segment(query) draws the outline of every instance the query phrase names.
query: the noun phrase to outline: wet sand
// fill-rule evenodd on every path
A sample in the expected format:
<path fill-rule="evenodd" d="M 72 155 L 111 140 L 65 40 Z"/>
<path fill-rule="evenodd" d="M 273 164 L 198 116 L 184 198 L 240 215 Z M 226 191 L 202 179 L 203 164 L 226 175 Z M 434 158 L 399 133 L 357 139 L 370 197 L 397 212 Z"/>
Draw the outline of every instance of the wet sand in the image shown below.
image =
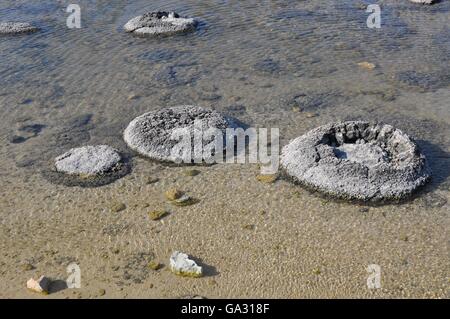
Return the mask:
<path fill-rule="evenodd" d="M 174 298 L 195 294 L 211 298 L 309 298 L 329 297 L 358 298 L 449 298 L 449 274 L 450 118 L 448 1 L 427 8 L 397 1 L 381 1 L 385 9 L 385 30 L 373 35 L 366 27 L 364 10 L 355 10 L 357 0 L 338 5 L 326 0 L 323 4 L 271 2 L 225 5 L 173 1 L 157 3 L 118 1 L 113 5 L 89 1 L 84 8 L 84 29 L 66 30 L 63 4 L 53 1 L 1 1 L 0 16 L 38 23 L 44 31 L 28 36 L 1 38 L 0 47 L 1 163 L 0 200 L 0 298 Z M 282 146 L 295 137 L 329 121 L 362 119 L 390 123 L 414 137 L 429 159 L 434 174 L 432 182 L 414 198 L 404 203 L 370 206 L 327 199 L 281 178 L 271 185 L 257 181 L 258 165 L 223 164 L 196 167 L 201 173 L 192 177 L 184 173 L 193 167 L 176 167 L 150 161 L 131 153 L 122 140 L 122 132 L 131 119 L 147 111 L 179 104 L 199 104 L 236 117 L 252 126 L 280 128 Z M 132 156 L 132 172 L 114 183 L 96 188 L 68 187 L 52 183 L 43 173 L 54 157 L 73 147 L 106 143 Z M 176 8 L 180 13 L 204 20 L 197 32 L 188 35 L 152 40 L 132 37 L 120 29 L 129 18 L 155 6 L 159 9 Z M 25 281 L 41 274 L 60 280 L 67 279 L 66 266 L 74 261 L 81 267 L 81 289 L 63 289 L 44 296 L 27 291 Z M 206 271 L 203 278 L 181 278 L 168 271 L 169 257 L 175 249 L 192 255 Z M 200 200 L 196 205 L 178 208 L 167 202 L 163 193 L 174 186 Z M 368 264 L 381 265 L 381 289 L 367 289 Z M 148 212 L 163 208 L 171 213 L 158 221 L 150 220 Z M 309 96 L 299 113 L 293 100 L 301 93 Z M 365 61 L 377 64 L 375 70 L 365 70 L 356 64 Z M 147 266 L 151 260 L 165 265 L 155 272 Z M 122 202 L 127 208 L 115 213 L 112 208 Z"/>

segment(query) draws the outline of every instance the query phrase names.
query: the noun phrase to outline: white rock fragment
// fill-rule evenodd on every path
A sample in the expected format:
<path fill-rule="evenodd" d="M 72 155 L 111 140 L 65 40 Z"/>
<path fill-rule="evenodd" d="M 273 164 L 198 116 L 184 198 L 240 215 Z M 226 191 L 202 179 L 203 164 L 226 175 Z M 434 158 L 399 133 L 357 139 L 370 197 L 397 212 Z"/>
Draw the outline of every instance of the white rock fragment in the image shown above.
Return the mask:
<path fill-rule="evenodd" d="M 72 149 L 56 158 L 55 163 L 56 170 L 63 173 L 87 176 L 93 176 L 105 173 L 111 171 L 121 160 L 121 156 L 117 150 L 107 145 L 99 145 L 97 146 L 88 146 Z"/>
<path fill-rule="evenodd" d="M 202 267 L 197 265 L 193 260 L 189 259 L 189 255 L 176 251 L 170 256 L 170 270 L 174 273 L 181 276 L 194 277 L 201 277 L 203 273 L 202 271 Z"/>
<path fill-rule="evenodd" d="M 34 278 L 30 278 L 27 282 L 27 288 L 35 292 L 40 293 L 47 294 L 49 291 L 49 289 L 51 281 L 50 279 L 44 276 L 42 276 L 37 280 L 32 279 Z"/>

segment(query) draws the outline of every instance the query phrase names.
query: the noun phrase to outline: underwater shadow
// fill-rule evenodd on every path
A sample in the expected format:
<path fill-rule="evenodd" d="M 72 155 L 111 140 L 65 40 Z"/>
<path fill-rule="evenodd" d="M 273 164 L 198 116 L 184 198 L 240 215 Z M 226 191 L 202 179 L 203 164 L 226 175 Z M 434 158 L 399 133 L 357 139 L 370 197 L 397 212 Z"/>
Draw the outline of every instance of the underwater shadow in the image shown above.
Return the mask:
<path fill-rule="evenodd" d="M 431 180 L 428 184 L 423 187 L 422 191 L 417 194 L 425 192 L 430 192 L 436 189 L 441 185 L 446 183 L 450 175 L 450 153 L 445 151 L 438 145 L 425 140 L 415 140 L 419 147 L 421 151 L 426 157 L 429 165 L 432 171 L 432 175 Z M 446 187 L 448 188 L 448 184 Z"/>

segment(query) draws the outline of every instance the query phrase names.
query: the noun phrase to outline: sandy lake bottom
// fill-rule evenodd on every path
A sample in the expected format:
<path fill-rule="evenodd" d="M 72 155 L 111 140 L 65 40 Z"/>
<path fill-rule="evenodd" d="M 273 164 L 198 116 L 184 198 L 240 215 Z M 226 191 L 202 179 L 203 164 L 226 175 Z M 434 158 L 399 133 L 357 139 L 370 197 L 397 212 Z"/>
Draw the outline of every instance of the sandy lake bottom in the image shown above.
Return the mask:
<path fill-rule="evenodd" d="M 25 281 L 41 274 L 60 280 L 67 279 L 66 266 L 75 261 L 81 269 L 81 289 L 56 289 L 44 298 L 173 298 L 196 295 L 212 298 L 298 298 L 339 297 L 402 298 L 406 297 L 449 298 L 450 102 L 450 0 L 430 6 L 418 6 L 405 1 L 382 1 L 382 29 L 367 29 L 364 1 L 205 1 L 113 1 L 85 1 L 81 10 L 82 28 L 69 30 L 66 26 L 65 1 L 1 1 L 0 5 L 0 20 L 16 20 L 36 23 L 43 31 L 31 35 L 0 37 L 0 160 L 2 164 L 0 183 L 0 298 L 43 298 L 26 290 Z M 237 118 L 251 126 L 281 129 L 281 145 L 313 128 L 332 121 L 361 119 L 392 124 L 413 137 L 429 159 L 434 180 L 407 202 L 373 206 L 326 199 L 282 178 L 268 185 L 255 179 L 260 170 L 256 164 L 222 164 L 196 167 L 198 176 L 186 173 L 194 167 L 180 167 L 149 161 L 129 151 L 122 139 L 123 130 L 132 119 L 145 112 L 179 104 L 193 104 L 211 108 Z M 74 147 L 107 143 L 132 157 L 132 172 L 112 184 L 94 188 L 68 187 L 52 183 L 43 173 L 55 157 Z M 133 17 L 150 10 L 171 10 L 200 20 L 196 33 L 163 38 L 138 38 L 122 32 L 122 26 Z M 204 268 L 204 278 L 182 278 L 168 271 L 169 258 L 174 249 L 188 253 Z M 195 205 L 177 208 L 166 201 L 164 191 L 177 187 L 200 201 Z M 381 267 L 381 289 L 367 289 L 367 266 L 375 263 Z M 166 210 L 170 213 L 159 221 L 149 219 L 149 211 Z M 364 61 L 377 65 L 372 71 L 357 65 Z M 163 264 L 158 271 L 147 267 L 152 260 Z"/>

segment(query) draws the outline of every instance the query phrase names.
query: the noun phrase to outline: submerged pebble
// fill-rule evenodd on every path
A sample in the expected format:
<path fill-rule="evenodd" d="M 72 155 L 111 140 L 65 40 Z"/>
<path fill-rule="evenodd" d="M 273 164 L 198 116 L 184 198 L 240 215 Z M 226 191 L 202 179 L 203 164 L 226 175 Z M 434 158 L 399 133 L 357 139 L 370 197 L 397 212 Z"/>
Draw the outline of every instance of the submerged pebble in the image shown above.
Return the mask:
<path fill-rule="evenodd" d="M 126 209 L 126 205 L 123 203 L 116 203 L 118 202 L 111 204 L 111 211 L 114 212 L 118 212 L 122 211 Z"/>
<path fill-rule="evenodd" d="M 158 220 L 159 220 L 168 214 L 168 212 L 164 211 L 152 211 L 148 213 L 150 219 L 155 221 Z"/>
<path fill-rule="evenodd" d="M 260 174 L 262 175 L 257 175 L 256 179 L 261 182 L 271 184 L 269 183 L 274 183 L 277 179 L 278 178 L 277 174 L 264 175 Z"/>
<path fill-rule="evenodd" d="M 185 32 L 192 31 L 196 28 L 197 22 L 191 18 L 182 17 L 178 14 L 174 12 L 165 12 L 159 11 L 157 12 L 149 12 L 134 18 L 127 22 L 124 27 L 125 31 L 139 35 L 166 35 Z"/>
<path fill-rule="evenodd" d="M 282 151 L 281 158 L 281 166 L 290 177 L 304 185 L 317 189 L 327 194 L 342 198 L 369 201 L 377 201 L 391 199 L 400 199 L 409 195 L 429 180 L 431 175 L 425 156 L 421 153 L 417 145 L 403 132 L 389 125 L 375 124 L 359 121 L 350 122 L 333 123 L 316 128 L 290 142 Z"/>
<path fill-rule="evenodd" d="M 177 189 L 170 189 L 164 193 L 167 199 L 173 201 L 178 199 L 182 197 L 184 194 L 183 192 Z"/>
<path fill-rule="evenodd" d="M 202 267 L 197 265 L 195 261 L 191 260 L 187 254 L 176 251 L 170 256 L 170 270 L 174 273 L 181 276 L 192 277 L 202 277 L 203 273 Z"/>
<path fill-rule="evenodd" d="M 359 62 L 358 65 L 360 67 L 368 70 L 372 70 L 375 69 L 376 65 L 374 63 L 370 63 L 370 62 L 365 61 L 363 62 Z"/>
<path fill-rule="evenodd" d="M 29 23 L 15 22 L 3 22 L 5 23 L 0 23 L 0 34 L 14 34 L 31 33 L 39 31 L 39 28 L 36 27 Z"/>
<path fill-rule="evenodd" d="M 156 261 L 150 261 L 148 265 L 148 267 L 152 270 L 156 271 L 162 268 L 163 266 L 162 264 Z"/>

